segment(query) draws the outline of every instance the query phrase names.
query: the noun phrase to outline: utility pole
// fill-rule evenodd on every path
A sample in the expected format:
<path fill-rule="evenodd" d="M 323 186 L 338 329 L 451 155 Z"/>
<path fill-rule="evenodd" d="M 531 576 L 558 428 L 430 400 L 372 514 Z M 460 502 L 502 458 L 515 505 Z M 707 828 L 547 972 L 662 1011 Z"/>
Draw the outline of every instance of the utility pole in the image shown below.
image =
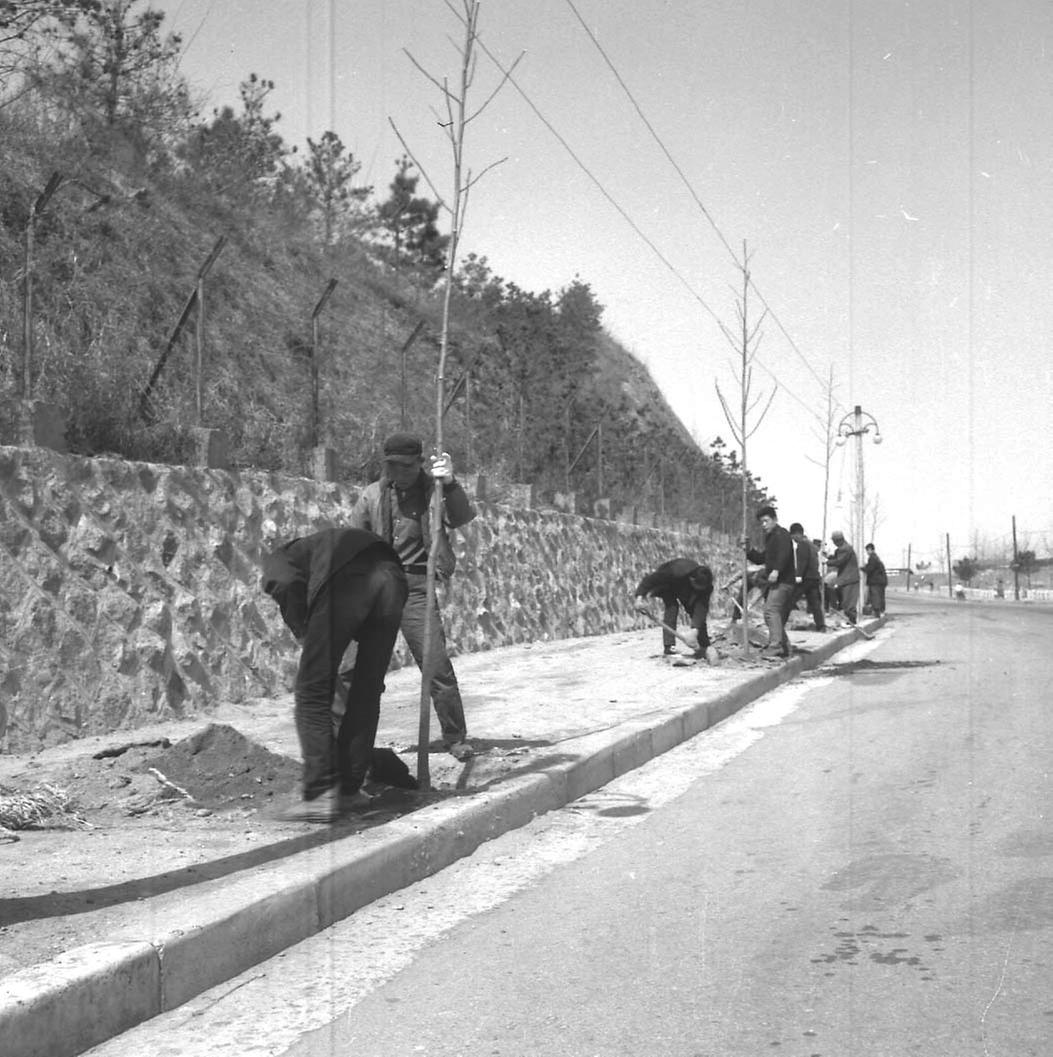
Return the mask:
<path fill-rule="evenodd" d="M 1019 601 L 1020 597 L 1019 584 L 1019 560 L 1017 540 L 1016 521 L 1015 515 L 1012 515 L 1013 552 L 1014 593 L 1014 600 Z"/>
<path fill-rule="evenodd" d="M 410 335 L 401 348 L 400 353 L 400 428 L 407 429 L 407 353 L 425 327 L 422 319 L 416 325 Z"/>
<path fill-rule="evenodd" d="M 220 236 L 197 273 L 194 289 L 188 297 L 178 320 L 152 373 L 140 397 L 140 415 L 146 419 L 150 414 L 149 400 L 166 363 L 194 308 L 203 294 L 203 282 L 227 241 L 226 236 Z M 200 380 L 200 366 L 197 376 Z"/>
<path fill-rule="evenodd" d="M 945 541 L 947 562 L 948 590 L 949 597 L 954 597 L 954 593 L 952 581 L 951 550 L 949 532 L 945 536 Z"/>
<path fill-rule="evenodd" d="M 906 569 L 906 583 L 908 594 L 910 590 L 910 582 L 912 570 L 911 557 L 911 553 L 912 545 L 908 543 Z"/>
<path fill-rule="evenodd" d="M 43 214 L 51 198 L 61 185 L 64 176 L 58 172 L 53 172 L 44 189 L 35 201 L 30 210 L 25 232 L 24 287 L 23 298 L 23 354 L 21 396 L 28 401 L 32 398 L 33 330 L 32 305 L 35 236 L 35 227 L 37 219 Z"/>
<path fill-rule="evenodd" d="M 311 448 L 320 446 L 320 394 L 319 371 L 319 327 L 318 318 L 337 285 L 337 278 L 330 278 L 311 315 L 312 332 L 310 362 L 311 370 Z"/>

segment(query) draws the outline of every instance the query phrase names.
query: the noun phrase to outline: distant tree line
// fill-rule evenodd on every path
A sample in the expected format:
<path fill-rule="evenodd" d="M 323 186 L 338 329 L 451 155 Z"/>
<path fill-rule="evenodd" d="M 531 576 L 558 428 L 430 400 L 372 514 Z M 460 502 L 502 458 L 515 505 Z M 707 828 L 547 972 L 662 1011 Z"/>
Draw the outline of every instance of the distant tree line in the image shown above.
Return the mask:
<path fill-rule="evenodd" d="M 384 193 L 358 182 L 362 164 L 331 130 L 299 150 L 285 143 L 269 100 L 275 84 L 253 72 L 240 85 L 239 102 L 207 113 L 178 68 L 182 39 L 164 30 L 164 15 L 138 0 L 0 0 L 0 312 L 0 369 L 11 389 L 22 357 L 23 288 L 32 268 L 33 391 L 67 409 L 73 450 L 173 461 L 186 457 L 186 427 L 194 422 L 187 348 L 173 350 L 144 419 L 140 398 L 195 284 L 195 274 L 219 235 L 229 240 L 202 289 L 200 338 L 207 348 L 204 420 L 229 432 L 236 463 L 301 473 L 306 465 L 308 365 L 321 369 L 323 436 L 349 477 L 375 474 L 378 440 L 390 429 L 429 420 L 438 304 L 432 292 L 444 266 L 447 237 L 440 232 L 439 206 L 419 192 L 419 176 L 409 158 L 400 156 Z M 612 341 L 602 325 L 603 307 L 581 277 L 558 291 L 531 292 L 494 274 L 485 258 L 467 254 L 455 275 L 456 319 L 446 438 L 461 466 L 509 481 L 531 481 L 547 492 L 575 491 L 587 501 L 607 496 L 734 533 L 741 509 L 739 460 L 718 436 L 703 450 L 672 413 L 644 369 Z M 323 317 L 317 350 L 307 322 L 320 292 L 334 278 L 340 285 Z M 748 476 L 750 503 L 773 501 L 757 477 Z M 54 173 L 59 181 L 46 209 L 38 210 L 41 190 Z M 25 245 L 31 228 L 35 255 L 30 262 Z"/>

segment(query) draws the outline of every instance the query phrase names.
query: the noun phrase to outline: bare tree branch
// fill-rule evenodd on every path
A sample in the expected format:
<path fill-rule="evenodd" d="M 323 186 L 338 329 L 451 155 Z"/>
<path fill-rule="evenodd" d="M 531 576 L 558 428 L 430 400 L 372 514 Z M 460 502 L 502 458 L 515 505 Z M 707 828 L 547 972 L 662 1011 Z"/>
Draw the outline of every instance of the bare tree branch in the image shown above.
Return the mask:
<path fill-rule="evenodd" d="M 389 122 L 405 151 L 416 167 L 422 174 L 440 206 L 450 212 L 450 207 L 446 205 L 444 200 L 424 168 L 415 156 L 393 120 L 389 117 Z"/>

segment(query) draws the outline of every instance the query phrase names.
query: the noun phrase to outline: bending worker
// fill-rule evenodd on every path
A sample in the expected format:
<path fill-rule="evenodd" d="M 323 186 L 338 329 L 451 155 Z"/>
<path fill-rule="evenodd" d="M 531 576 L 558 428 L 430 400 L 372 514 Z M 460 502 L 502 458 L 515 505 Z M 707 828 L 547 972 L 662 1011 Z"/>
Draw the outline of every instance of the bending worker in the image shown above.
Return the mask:
<path fill-rule="evenodd" d="M 367 807 L 371 799 L 360 789 L 371 765 L 385 675 L 392 655 L 407 594 L 406 578 L 394 550 L 373 534 L 359 529 L 328 529 L 291 541 L 265 558 L 261 587 L 278 603 L 284 621 L 303 648 L 295 681 L 295 719 L 303 760 L 303 800 L 281 814 L 286 821 L 331 822 L 346 813 Z M 340 663 L 352 639 L 359 645 L 339 732 L 334 735 L 331 708 Z"/>
<path fill-rule="evenodd" d="M 692 633 L 688 637 L 694 640 L 694 658 L 705 657 L 710 646 L 707 619 L 713 587 L 713 576 L 709 567 L 687 558 L 677 558 L 664 563 L 641 580 L 635 591 L 637 609 L 647 612 L 646 598 L 659 597 L 664 605 L 662 636 L 663 654 L 668 655 L 674 654 L 675 634 L 680 606 L 686 611 Z"/>

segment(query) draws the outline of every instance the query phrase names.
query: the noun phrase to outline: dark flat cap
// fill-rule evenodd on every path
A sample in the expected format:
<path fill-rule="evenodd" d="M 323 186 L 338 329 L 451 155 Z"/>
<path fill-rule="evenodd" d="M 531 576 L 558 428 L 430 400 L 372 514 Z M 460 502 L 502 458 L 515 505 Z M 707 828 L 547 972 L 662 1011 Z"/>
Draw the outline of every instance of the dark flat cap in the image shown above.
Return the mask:
<path fill-rule="evenodd" d="M 391 434 L 383 443 L 383 456 L 386 461 L 399 462 L 412 465 L 422 458 L 422 441 L 413 434 L 405 433 Z"/>

